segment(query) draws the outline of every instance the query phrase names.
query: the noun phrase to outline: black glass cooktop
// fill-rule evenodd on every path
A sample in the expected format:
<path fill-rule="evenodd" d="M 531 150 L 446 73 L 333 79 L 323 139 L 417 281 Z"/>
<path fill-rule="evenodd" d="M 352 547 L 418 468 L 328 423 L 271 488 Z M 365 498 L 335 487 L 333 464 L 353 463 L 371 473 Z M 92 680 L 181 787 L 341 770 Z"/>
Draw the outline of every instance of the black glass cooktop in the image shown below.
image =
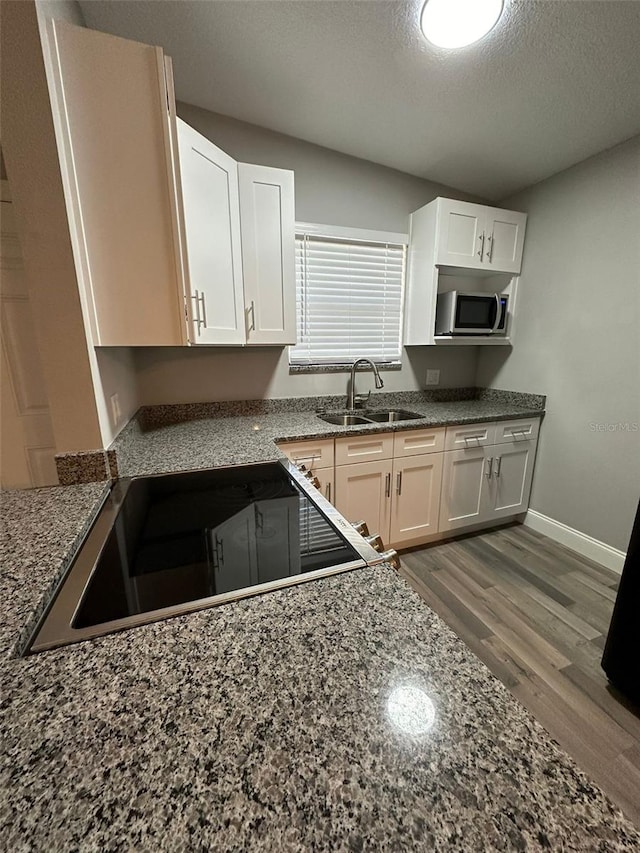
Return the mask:
<path fill-rule="evenodd" d="M 124 495 L 73 618 L 72 628 L 79 629 L 263 584 L 360 559 L 360 555 L 324 516 L 279 462 L 257 465 L 137 478 L 117 484 Z"/>

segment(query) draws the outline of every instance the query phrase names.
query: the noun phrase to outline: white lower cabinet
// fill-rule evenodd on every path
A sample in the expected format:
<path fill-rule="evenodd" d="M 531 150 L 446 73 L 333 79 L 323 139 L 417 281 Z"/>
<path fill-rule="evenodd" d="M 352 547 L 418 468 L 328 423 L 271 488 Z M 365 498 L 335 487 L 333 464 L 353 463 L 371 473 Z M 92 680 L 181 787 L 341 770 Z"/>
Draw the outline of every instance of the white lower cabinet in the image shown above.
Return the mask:
<path fill-rule="evenodd" d="M 489 518 L 496 518 L 517 514 L 525 511 L 528 506 L 530 493 L 536 442 L 526 441 L 517 441 L 510 444 L 500 444 L 487 449 L 494 452 L 492 463 L 492 477 L 488 480 L 490 497 L 489 506 Z"/>
<path fill-rule="evenodd" d="M 444 428 L 431 429 L 336 439 L 336 461 L 353 460 L 377 453 L 386 458 L 376 460 L 337 464 L 335 470 L 335 506 L 350 521 L 365 520 L 372 534 L 379 534 L 387 547 L 407 546 L 424 541 L 437 532 L 439 503 L 442 475 L 443 454 L 439 452 L 444 442 Z M 416 455 L 414 450 L 418 447 L 429 450 Z"/>
<path fill-rule="evenodd" d="M 291 460 L 305 465 L 319 481 L 319 490 L 349 522 L 365 520 L 371 533 L 380 535 L 386 547 L 405 548 L 431 541 L 440 533 L 491 523 L 525 512 L 528 506 L 539 425 L 539 418 L 490 423 L 339 437 L 335 439 L 324 439 L 284 442 L 278 445 Z"/>
<path fill-rule="evenodd" d="M 523 513 L 528 507 L 536 445 L 535 441 L 524 439 L 465 450 L 450 451 L 445 453 L 442 490 L 440 503 L 439 532 L 475 525 Z"/>
<path fill-rule="evenodd" d="M 383 541 L 390 546 L 394 547 L 411 544 L 413 540 L 422 539 L 438 532 L 439 502 L 443 468 L 443 453 L 431 453 L 403 459 L 395 459 L 393 465 L 393 492 L 391 500 L 391 512 L 389 538 L 388 543 L 383 534 Z"/>
<path fill-rule="evenodd" d="M 333 467 L 329 468 L 312 468 L 310 469 L 319 482 L 318 489 L 327 500 L 333 503 L 335 494 L 334 471 Z"/>
<path fill-rule="evenodd" d="M 439 531 L 450 530 L 471 525 L 482 521 L 487 517 L 489 505 L 489 497 L 485 482 L 488 478 L 486 471 L 488 461 L 485 447 L 449 451 L 444 454 L 443 481 L 440 504 Z"/>
<path fill-rule="evenodd" d="M 337 466 L 335 470 L 335 497 L 334 504 L 338 510 L 348 521 L 355 522 L 361 520 L 365 520 L 371 533 L 379 533 L 387 546 L 390 517 L 390 506 L 391 484 L 393 463 L 391 459 L 358 463 L 349 465 Z"/>

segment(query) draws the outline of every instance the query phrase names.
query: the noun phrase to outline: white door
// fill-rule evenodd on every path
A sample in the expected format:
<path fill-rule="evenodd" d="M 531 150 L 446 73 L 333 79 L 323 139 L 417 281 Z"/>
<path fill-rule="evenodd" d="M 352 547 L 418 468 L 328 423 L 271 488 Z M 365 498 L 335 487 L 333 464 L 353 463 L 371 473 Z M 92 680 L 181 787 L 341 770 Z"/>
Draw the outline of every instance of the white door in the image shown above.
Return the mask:
<path fill-rule="evenodd" d="M 486 208 L 484 206 L 455 200 L 442 198 L 438 200 L 437 228 L 436 233 L 436 264 L 478 269 L 484 268 L 484 259 L 486 244 L 486 236 L 484 228 Z"/>
<path fill-rule="evenodd" d="M 512 444 L 506 444 L 496 445 L 490 448 L 494 455 L 493 464 L 493 474 L 490 484 L 490 488 L 493 518 L 513 515 L 526 511 L 529 501 L 536 443 L 528 441 L 517 441 Z"/>
<path fill-rule="evenodd" d="M 523 213 L 493 208 L 488 208 L 486 220 L 486 237 L 485 264 L 497 272 L 504 272 L 519 273 L 521 269 L 524 239 L 527 215 Z"/>
<path fill-rule="evenodd" d="M 295 220 L 294 175 L 291 171 L 250 164 L 238 163 L 238 169 L 244 286 L 247 338 L 248 345 L 296 344 L 295 286 Z"/>
<path fill-rule="evenodd" d="M 1 355 L 0 400 L 0 485 L 4 488 L 23 488 L 58 484 L 54 457 L 55 448 L 46 387 L 35 334 L 20 245 L 7 181 L 1 181 L 0 224 L 1 231 L 0 260 Z"/>
<path fill-rule="evenodd" d="M 335 467 L 335 505 L 339 512 L 351 523 L 364 519 L 371 534 L 380 534 L 385 545 L 389 540 L 390 505 L 392 468 L 391 459 Z"/>
<path fill-rule="evenodd" d="M 439 504 L 443 469 L 443 453 L 432 453 L 408 458 L 395 460 L 393 466 L 393 489 L 389 546 L 396 547 L 414 540 L 428 537 L 438 531 Z"/>
<path fill-rule="evenodd" d="M 466 450 L 449 451 L 444 454 L 444 462 L 439 521 L 439 532 L 479 523 L 485 520 L 491 513 L 490 495 L 485 483 L 491 472 L 490 460 L 492 448 L 477 447 Z"/>
<path fill-rule="evenodd" d="M 185 232 L 187 280 L 186 285 L 192 324 L 190 342 L 194 344 L 245 344 L 244 307 L 237 164 L 232 158 L 180 119 L 177 119 L 180 183 Z"/>

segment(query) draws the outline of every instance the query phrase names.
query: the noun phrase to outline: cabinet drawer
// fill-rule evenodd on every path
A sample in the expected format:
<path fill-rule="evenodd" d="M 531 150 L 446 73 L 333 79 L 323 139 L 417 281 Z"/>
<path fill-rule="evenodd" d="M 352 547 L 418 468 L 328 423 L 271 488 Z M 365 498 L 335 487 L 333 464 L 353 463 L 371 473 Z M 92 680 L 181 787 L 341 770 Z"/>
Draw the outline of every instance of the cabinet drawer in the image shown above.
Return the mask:
<path fill-rule="evenodd" d="M 443 451 L 444 449 L 446 427 L 437 427 L 436 428 L 402 431 L 394 433 L 394 444 L 393 453 L 394 457 L 403 457 Z"/>
<path fill-rule="evenodd" d="M 281 442 L 277 445 L 282 452 L 292 461 L 296 463 L 303 464 L 308 468 L 323 468 L 332 467 L 334 463 L 334 438 L 305 441 L 285 442 Z"/>
<path fill-rule="evenodd" d="M 531 418 L 497 422 L 495 425 L 495 434 L 494 443 L 498 444 L 517 441 L 534 440 L 538 437 L 540 418 Z"/>
<path fill-rule="evenodd" d="M 489 445 L 494 443 L 495 430 L 495 422 L 486 423 L 470 424 L 458 426 L 450 426 L 446 428 L 445 446 L 445 450 L 457 450 Z"/>
<path fill-rule="evenodd" d="M 393 433 L 382 433 L 339 438 L 335 439 L 335 465 L 341 465 L 380 460 L 392 458 L 394 437 Z"/>

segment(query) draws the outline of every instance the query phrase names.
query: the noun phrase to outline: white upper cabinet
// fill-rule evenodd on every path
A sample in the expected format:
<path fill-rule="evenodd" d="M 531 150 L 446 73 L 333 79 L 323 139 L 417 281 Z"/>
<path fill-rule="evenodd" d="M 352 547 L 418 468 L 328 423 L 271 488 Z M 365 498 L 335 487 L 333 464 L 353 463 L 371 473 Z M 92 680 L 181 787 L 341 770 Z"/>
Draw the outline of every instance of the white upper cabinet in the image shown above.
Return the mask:
<path fill-rule="evenodd" d="M 184 227 L 184 248 L 185 286 L 191 325 L 190 342 L 194 344 L 245 344 L 243 283 L 239 205 L 238 174 L 236 161 L 180 119 L 177 119 L 179 174 L 178 186 L 181 191 L 181 202 Z"/>
<path fill-rule="evenodd" d="M 483 238 L 485 223 L 485 207 L 449 199 L 438 199 L 436 227 L 436 256 L 435 263 L 477 269 L 483 267 Z"/>
<path fill-rule="evenodd" d="M 50 19 L 47 24 L 48 62 L 58 144 L 72 240 L 82 300 L 94 345 L 180 345 L 186 343 L 177 226 L 173 208 L 173 181 L 169 144 L 170 131 L 163 55 L 161 49 Z"/>
<path fill-rule="evenodd" d="M 176 117 L 171 62 L 158 48 L 53 20 L 47 26 L 53 110 L 81 297 L 94 346 L 225 345 L 282 345 L 295 343 L 295 228 L 293 172 L 239 163 Z"/>
<path fill-rule="evenodd" d="M 527 214 L 446 198 L 438 198 L 411 214 L 407 284 L 405 296 L 404 345 L 511 345 L 517 302 L 518 277 L 521 267 Z M 452 291 L 490 295 L 499 294 L 507 298 L 507 312 L 504 332 L 484 335 L 435 334 L 438 295 Z"/>
<path fill-rule="evenodd" d="M 439 198 L 437 202 L 436 239 L 436 264 L 469 269 L 509 273 L 520 273 L 526 221 L 526 214 L 448 199 Z"/>
<path fill-rule="evenodd" d="M 246 324 L 247 345 L 296 344 L 295 283 L 295 239 L 294 174 L 290 171 L 251 164 L 239 163 L 238 168 Z"/>

